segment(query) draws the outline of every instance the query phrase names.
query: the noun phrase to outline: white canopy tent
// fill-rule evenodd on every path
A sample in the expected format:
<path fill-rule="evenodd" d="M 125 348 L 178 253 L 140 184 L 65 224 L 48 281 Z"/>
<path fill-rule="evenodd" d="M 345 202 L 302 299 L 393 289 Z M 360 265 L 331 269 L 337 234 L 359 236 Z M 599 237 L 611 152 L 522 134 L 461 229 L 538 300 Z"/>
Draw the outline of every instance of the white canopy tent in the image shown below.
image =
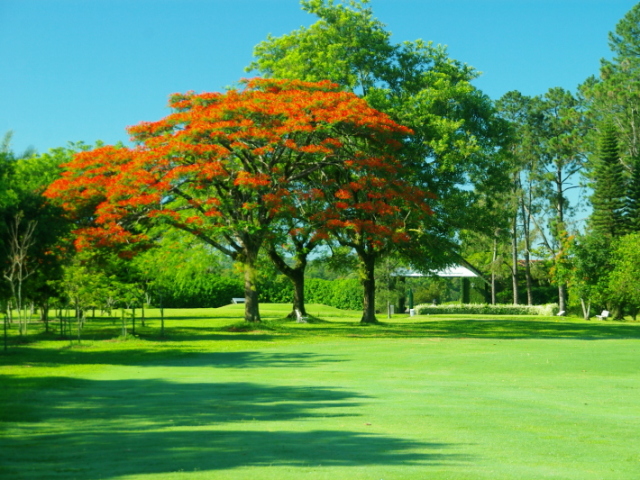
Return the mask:
<path fill-rule="evenodd" d="M 461 303 L 468 302 L 468 299 L 465 300 L 465 290 L 468 297 L 470 278 L 481 278 L 484 282 L 488 283 L 487 280 L 480 275 L 469 268 L 459 265 L 455 265 L 444 269 L 436 271 L 432 271 L 425 273 L 415 271 L 408 269 L 399 269 L 391 275 L 399 277 L 422 277 L 435 276 L 449 278 L 460 278 L 462 283 L 461 290 Z M 413 293 L 411 289 L 409 289 L 409 308 L 413 309 Z"/>
<path fill-rule="evenodd" d="M 479 277 L 479 275 L 466 267 L 458 265 L 459 266 L 453 266 L 442 270 L 425 273 L 418 272 L 406 269 L 399 269 L 392 275 L 403 277 L 418 277 L 433 276 L 455 278 L 466 278 Z"/>

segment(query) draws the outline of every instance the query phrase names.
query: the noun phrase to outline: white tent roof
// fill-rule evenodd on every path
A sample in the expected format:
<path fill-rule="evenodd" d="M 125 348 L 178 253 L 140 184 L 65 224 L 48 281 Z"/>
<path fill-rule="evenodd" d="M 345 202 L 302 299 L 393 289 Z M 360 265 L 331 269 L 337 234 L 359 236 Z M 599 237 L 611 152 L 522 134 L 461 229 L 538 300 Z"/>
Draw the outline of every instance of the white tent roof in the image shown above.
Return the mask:
<path fill-rule="evenodd" d="M 462 266 L 453 266 L 439 271 L 433 271 L 427 274 L 404 269 L 398 270 L 395 274 L 395 276 L 413 277 L 418 277 L 431 276 L 433 275 L 441 277 L 466 277 L 477 277 L 479 276 L 467 268 Z"/>
<path fill-rule="evenodd" d="M 435 272 L 436 275 L 440 277 L 476 277 L 479 276 L 467 268 L 462 266 L 455 266 L 439 271 Z"/>

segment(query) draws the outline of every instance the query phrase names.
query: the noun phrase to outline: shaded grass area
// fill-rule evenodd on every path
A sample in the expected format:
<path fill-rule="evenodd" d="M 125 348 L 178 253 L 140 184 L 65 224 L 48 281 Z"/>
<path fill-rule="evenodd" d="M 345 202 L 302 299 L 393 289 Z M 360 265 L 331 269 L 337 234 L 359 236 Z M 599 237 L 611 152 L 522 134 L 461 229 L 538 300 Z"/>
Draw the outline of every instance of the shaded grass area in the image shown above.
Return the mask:
<path fill-rule="evenodd" d="M 377 479 L 634 479 L 640 477 L 640 457 L 635 442 L 640 426 L 639 324 L 536 317 L 398 317 L 374 326 L 359 326 L 359 313 L 311 305 L 312 324 L 299 324 L 283 320 L 290 306 L 268 305 L 262 308 L 264 324 L 241 329 L 242 305 L 216 309 L 166 312 L 167 337 L 159 338 L 156 311 L 147 312 L 147 325 L 125 341 L 107 317 L 88 321 L 81 344 L 38 332 L 34 325 L 27 340 L 12 343 L 9 354 L 0 357 L 0 478 L 31 479 L 263 479 L 332 478 Z"/>

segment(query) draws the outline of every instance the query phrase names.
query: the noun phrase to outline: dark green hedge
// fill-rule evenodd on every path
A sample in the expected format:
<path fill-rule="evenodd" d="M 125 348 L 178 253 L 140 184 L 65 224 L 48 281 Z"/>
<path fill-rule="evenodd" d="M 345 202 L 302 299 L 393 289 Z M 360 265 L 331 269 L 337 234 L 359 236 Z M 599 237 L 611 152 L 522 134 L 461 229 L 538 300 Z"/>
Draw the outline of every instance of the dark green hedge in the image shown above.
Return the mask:
<path fill-rule="evenodd" d="M 223 277 L 216 277 L 212 275 L 191 284 L 179 286 L 175 285 L 166 289 L 162 301 L 164 307 L 171 308 L 197 308 L 218 307 L 229 304 L 234 297 L 245 297 L 242 279 Z M 321 279 L 306 279 L 305 286 L 305 299 L 308 304 L 314 303 L 327 305 L 342 309 L 359 310 L 363 309 L 363 298 L 362 287 L 358 279 L 325 280 Z M 288 278 L 283 275 L 276 275 L 269 278 L 262 278 L 259 282 L 260 302 L 267 303 L 291 303 L 293 298 L 293 288 Z"/>
<path fill-rule="evenodd" d="M 225 277 L 218 277 L 210 275 L 203 281 L 186 285 L 181 288 L 177 286 L 167 290 L 163 293 L 162 303 L 165 308 L 216 308 L 231 303 L 231 299 L 235 297 L 244 297 L 244 288 L 243 283 L 240 279 Z"/>
<path fill-rule="evenodd" d="M 327 280 L 311 278 L 305 280 L 305 300 L 307 304 L 315 303 L 331 306 L 342 309 L 360 310 L 363 306 L 363 298 L 362 287 L 358 279 Z M 267 303 L 290 303 L 293 299 L 293 289 L 289 280 L 283 275 L 278 275 L 268 279 L 262 279 L 259 284 L 260 292 L 260 301 Z"/>
<path fill-rule="evenodd" d="M 363 291 L 361 283 L 356 279 L 325 280 L 321 279 L 307 279 L 305 286 L 305 299 L 308 304 L 315 303 L 322 304 L 342 309 L 351 310 L 361 310 L 363 307 Z"/>

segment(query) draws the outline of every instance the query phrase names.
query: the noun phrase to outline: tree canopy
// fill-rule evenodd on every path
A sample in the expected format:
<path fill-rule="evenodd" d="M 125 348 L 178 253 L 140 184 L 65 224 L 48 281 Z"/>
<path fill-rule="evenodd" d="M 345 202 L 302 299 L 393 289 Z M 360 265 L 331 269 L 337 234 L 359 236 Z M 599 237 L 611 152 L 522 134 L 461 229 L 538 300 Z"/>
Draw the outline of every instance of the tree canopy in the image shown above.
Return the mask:
<path fill-rule="evenodd" d="M 394 168 L 393 156 L 401 144 L 398 139 L 412 133 L 350 92 L 345 92 L 330 82 L 311 83 L 294 80 L 273 80 L 255 79 L 246 82 L 242 90 L 231 90 L 225 93 L 177 94 L 171 97 L 172 114 L 157 122 L 144 122 L 128 129 L 138 146 L 130 148 L 108 146 L 77 154 L 66 166 L 62 177 L 51 184 L 46 195 L 56 200 L 73 216 L 91 219 L 90 223 L 78 229 L 79 247 L 91 245 L 119 245 L 146 241 L 145 229 L 152 225 L 161 224 L 188 232 L 244 265 L 245 273 L 246 321 L 259 321 L 255 275 L 257 256 L 275 221 L 296 211 L 296 195 L 321 195 L 329 202 L 340 201 L 322 194 L 321 185 L 309 185 L 308 180 L 317 172 L 358 170 L 364 178 L 376 178 Z"/>

